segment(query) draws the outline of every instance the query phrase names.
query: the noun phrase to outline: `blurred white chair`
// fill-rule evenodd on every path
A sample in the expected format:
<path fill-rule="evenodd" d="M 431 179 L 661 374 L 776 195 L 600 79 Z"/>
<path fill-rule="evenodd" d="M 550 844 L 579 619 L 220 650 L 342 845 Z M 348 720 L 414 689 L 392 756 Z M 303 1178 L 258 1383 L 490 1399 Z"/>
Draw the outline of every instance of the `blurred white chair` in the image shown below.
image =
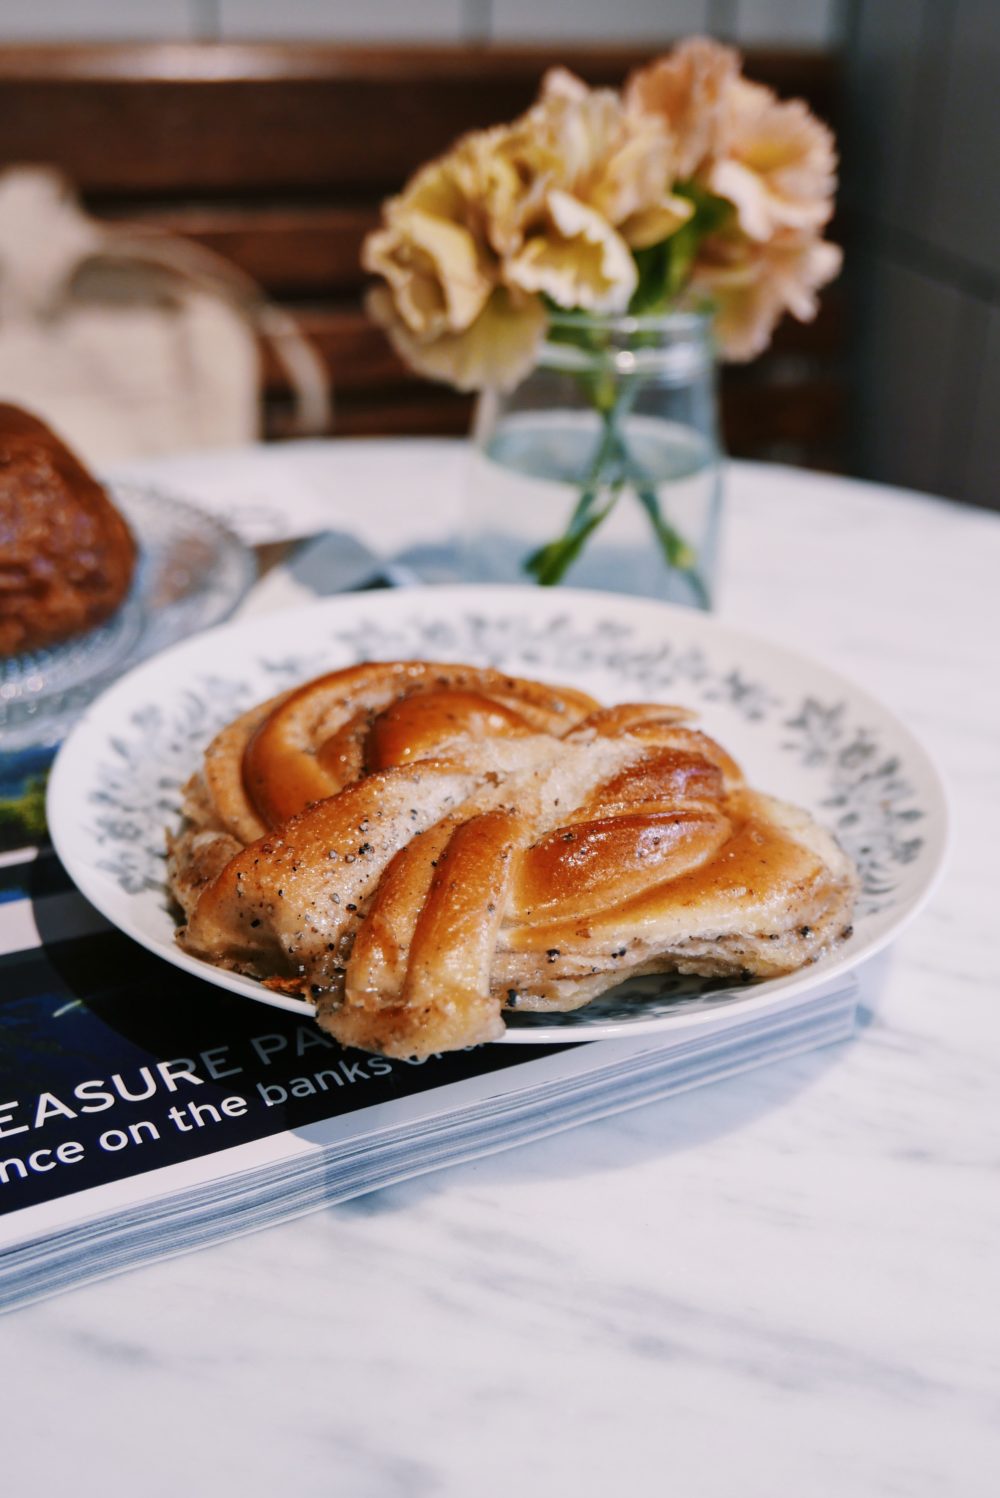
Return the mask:
<path fill-rule="evenodd" d="M 294 432 L 304 435 L 327 431 L 330 423 L 330 394 L 325 366 L 288 313 L 267 302 L 259 288 L 231 264 L 190 241 L 158 231 L 105 225 L 86 215 L 66 180 L 48 168 L 20 167 L 0 174 L 0 399 L 23 405 L 47 420 L 87 463 L 95 467 L 168 452 L 245 443 L 261 433 L 262 344 L 269 344 L 286 372 L 295 402 Z"/>

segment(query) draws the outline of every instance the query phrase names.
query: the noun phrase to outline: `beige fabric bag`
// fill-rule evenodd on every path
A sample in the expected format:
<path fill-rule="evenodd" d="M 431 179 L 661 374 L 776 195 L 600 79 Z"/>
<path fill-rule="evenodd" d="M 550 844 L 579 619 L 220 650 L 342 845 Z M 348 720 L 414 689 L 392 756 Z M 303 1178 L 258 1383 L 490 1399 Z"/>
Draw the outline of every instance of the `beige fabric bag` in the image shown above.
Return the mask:
<path fill-rule="evenodd" d="M 84 214 L 67 182 L 49 169 L 24 167 L 0 173 L 0 399 L 25 406 L 48 421 L 88 464 L 97 467 L 154 454 L 252 441 L 260 434 L 261 342 L 268 343 L 284 367 L 296 398 L 295 428 L 302 435 L 328 429 L 330 402 L 326 370 L 290 315 L 266 302 L 258 287 L 227 262 L 191 242 L 164 233 L 104 225 Z"/>

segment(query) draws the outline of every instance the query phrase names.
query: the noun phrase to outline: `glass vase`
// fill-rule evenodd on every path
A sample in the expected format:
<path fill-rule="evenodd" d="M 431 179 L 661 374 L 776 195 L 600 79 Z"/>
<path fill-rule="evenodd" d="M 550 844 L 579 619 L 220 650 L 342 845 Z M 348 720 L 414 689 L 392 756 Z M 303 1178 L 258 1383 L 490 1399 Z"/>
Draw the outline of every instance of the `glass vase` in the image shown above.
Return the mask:
<path fill-rule="evenodd" d="M 709 316 L 686 311 L 658 317 L 600 317 L 581 314 L 554 314 L 537 365 L 512 392 L 485 391 L 477 408 L 463 543 L 466 575 L 475 580 L 570 585 L 644 595 L 703 608 L 711 607 L 721 500 L 721 457 L 718 434 L 716 365 Z"/>

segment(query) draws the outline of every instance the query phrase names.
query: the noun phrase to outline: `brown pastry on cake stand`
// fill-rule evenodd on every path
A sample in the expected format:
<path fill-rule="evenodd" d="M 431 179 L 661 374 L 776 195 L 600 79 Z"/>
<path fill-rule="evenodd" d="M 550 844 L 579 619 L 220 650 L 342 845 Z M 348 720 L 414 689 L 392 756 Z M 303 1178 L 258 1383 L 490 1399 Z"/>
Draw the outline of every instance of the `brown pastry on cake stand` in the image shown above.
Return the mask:
<path fill-rule="evenodd" d="M 105 490 L 58 437 L 41 420 L 14 405 L 0 404 L 0 656 L 13 656 L 62 644 L 99 626 L 120 607 L 128 593 L 135 570 L 137 547 L 128 525 Z"/>
<path fill-rule="evenodd" d="M 5 784 L 17 756 L 30 753 L 32 768 L 58 745 L 73 721 L 99 691 L 140 660 L 183 637 L 227 618 L 257 575 L 253 555 L 216 519 L 181 501 L 134 486 L 103 486 L 42 420 L 13 405 L 0 405 L 0 766 Z"/>

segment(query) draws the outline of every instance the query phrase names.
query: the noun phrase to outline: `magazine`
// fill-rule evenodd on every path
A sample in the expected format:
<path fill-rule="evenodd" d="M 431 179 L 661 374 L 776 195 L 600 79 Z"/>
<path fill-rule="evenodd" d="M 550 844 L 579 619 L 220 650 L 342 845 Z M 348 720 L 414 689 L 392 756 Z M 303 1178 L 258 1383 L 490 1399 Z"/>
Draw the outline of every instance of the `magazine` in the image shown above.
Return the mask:
<path fill-rule="evenodd" d="M 844 978 L 747 1013 L 739 1003 L 718 1002 L 703 1025 L 608 1041 L 490 1045 L 410 1063 L 344 1050 L 308 1020 L 230 994 L 164 963 L 111 927 L 76 893 L 51 850 L 28 847 L 0 860 L 0 1308 L 7 1308 L 114 1272 L 254 1229 L 418 1174 L 489 1153 L 851 1035 L 856 1005 L 857 980 Z"/>

